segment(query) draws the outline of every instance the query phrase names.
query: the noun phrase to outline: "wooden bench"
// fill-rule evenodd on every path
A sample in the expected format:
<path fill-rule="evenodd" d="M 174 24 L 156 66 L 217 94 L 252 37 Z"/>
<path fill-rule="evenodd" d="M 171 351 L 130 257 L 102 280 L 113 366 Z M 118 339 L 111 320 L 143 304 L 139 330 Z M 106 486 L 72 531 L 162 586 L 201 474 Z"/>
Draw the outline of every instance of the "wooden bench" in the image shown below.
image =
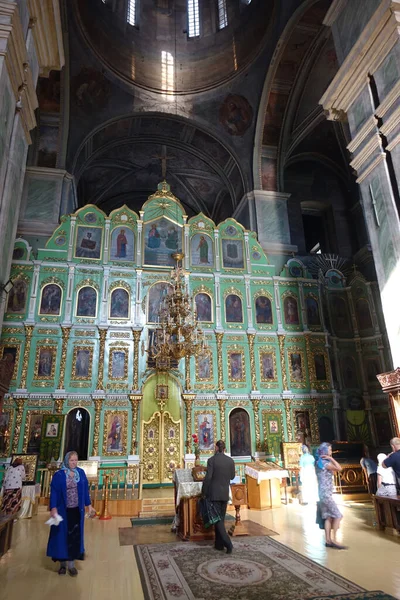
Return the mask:
<path fill-rule="evenodd" d="M 373 499 L 378 525 L 381 530 L 385 530 L 385 528 L 390 528 L 400 534 L 400 496 L 386 497 L 372 495 Z"/>
<path fill-rule="evenodd" d="M 0 558 L 7 552 L 11 545 L 12 538 L 13 524 L 15 516 L 13 515 L 4 515 L 0 514 Z"/>

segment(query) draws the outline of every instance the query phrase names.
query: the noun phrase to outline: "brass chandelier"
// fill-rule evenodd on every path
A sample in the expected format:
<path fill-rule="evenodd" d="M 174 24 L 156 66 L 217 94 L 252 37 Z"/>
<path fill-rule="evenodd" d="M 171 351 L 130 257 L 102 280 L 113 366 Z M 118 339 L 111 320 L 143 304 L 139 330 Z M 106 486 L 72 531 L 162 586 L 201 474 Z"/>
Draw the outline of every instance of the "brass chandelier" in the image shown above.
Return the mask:
<path fill-rule="evenodd" d="M 192 356 L 198 356 L 206 352 L 206 340 L 203 332 L 198 325 L 192 299 L 187 291 L 185 283 L 185 272 L 180 263 L 184 257 L 184 253 L 175 253 L 171 255 L 176 261 L 176 265 L 171 274 L 171 280 L 172 290 L 167 295 L 160 306 L 159 315 L 159 324 L 157 328 L 153 354 L 157 371 L 169 370 L 173 364 L 184 358 L 188 359 Z"/>

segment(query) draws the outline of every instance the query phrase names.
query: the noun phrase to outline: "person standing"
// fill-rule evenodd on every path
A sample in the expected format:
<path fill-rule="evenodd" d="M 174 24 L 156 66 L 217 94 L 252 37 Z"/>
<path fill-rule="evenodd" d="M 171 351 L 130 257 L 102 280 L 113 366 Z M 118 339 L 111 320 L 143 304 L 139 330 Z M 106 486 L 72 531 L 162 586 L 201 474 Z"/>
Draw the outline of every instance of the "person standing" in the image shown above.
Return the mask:
<path fill-rule="evenodd" d="M 387 456 L 382 463 L 382 465 L 385 469 L 391 467 L 396 475 L 397 481 L 397 486 L 398 492 L 400 487 L 400 438 L 395 437 L 390 440 L 390 445 L 392 449 L 392 453 Z"/>
<path fill-rule="evenodd" d="M 23 464 L 21 458 L 16 458 L 12 464 L 8 467 L 3 484 L 3 490 L 2 505 L 1 509 L 4 514 L 9 515 L 16 515 L 20 509 L 22 496 L 22 483 L 26 477 L 25 469 Z"/>
<path fill-rule="evenodd" d="M 333 486 L 333 473 L 341 471 L 342 467 L 332 456 L 332 446 L 328 443 L 323 443 L 317 448 L 318 459 L 316 467 L 321 514 L 324 524 L 326 542 L 325 546 L 338 549 L 346 549 L 346 547 L 336 542 L 336 534 L 343 516 L 336 504 L 333 498 L 334 487 Z"/>
<path fill-rule="evenodd" d="M 397 496 L 396 483 L 396 477 L 393 468 L 389 467 L 385 469 L 382 465 L 383 460 L 386 460 L 387 456 L 383 453 L 379 453 L 377 457 L 378 462 L 377 473 L 377 487 L 376 496 L 392 497 Z"/>
<path fill-rule="evenodd" d="M 225 517 L 229 495 L 229 488 L 230 482 L 235 476 L 235 464 L 232 458 L 225 455 L 225 443 L 220 439 L 216 444 L 216 453 L 207 461 L 207 471 L 206 476 L 203 482 L 202 491 L 203 496 L 213 503 L 222 519 L 214 525 L 215 531 L 215 549 L 222 551 L 226 548 L 228 554 L 232 554 L 233 546 L 225 527 Z"/>
<path fill-rule="evenodd" d="M 302 455 L 300 458 L 300 470 L 301 492 L 302 503 L 303 505 L 317 501 L 316 500 L 316 477 L 314 465 L 315 461 L 314 457 L 310 454 L 308 446 L 304 444 L 302 446 Z"/>
<path fill-rule="evenodd" d="M 50 513 L 52 518 L 59 514 L 63 519 L 57 526 L 51 525 L 47 549 L 47 556 L 51 557 L 54 562 L 60 561 L 59 575 L 65 575 L 67 563 L 70 576 L 76 576 L 78 572 L 73 561 L 84 558 L 84 528 L 85 506 L 88 507 L 89 516 L 95 516 L 96 512 L 91 505 L 88 483 L 85 472 L 77 466 L 78 456 L 75 451 L 70 451 L 65 456 L 61 469 L 54 474 L 51 484 L 50 505 Z"/>

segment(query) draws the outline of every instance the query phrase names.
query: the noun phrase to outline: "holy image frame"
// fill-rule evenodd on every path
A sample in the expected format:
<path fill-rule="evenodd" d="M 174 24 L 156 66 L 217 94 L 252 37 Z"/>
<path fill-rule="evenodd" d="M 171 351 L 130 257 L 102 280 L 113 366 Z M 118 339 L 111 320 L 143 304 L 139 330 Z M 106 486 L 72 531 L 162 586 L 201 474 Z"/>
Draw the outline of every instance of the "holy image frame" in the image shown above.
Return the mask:
<path fill-rule="evenodd" d="M 221 238 L 221 248 L 222 268 L 230 270 L 239 270 L 243 271 L 245 268 L 245 266 L 244 239 Z M 237 251 L 237 257 L 229 256 L 230 250 L 229 246 L 236 247 Z"/>
<path fill-rule="evenodd" d="M 14 416 L 14 408 L 3 408 L 2 412 L 0 415 L 0 457 L 8 457 L 11 449 L 11 435 L 13 426 Z"/>
<path fill-rule="evenodd" d="M 103 456 L 123 456 L 128 454 L 127 443 L 128 415 L 129 415 L 128 411 L 121 410 L 117 411 L 113 410 L 104 410 L 103 433 Z"/>
<path fill-rule="evenodd" d="M 14 366 L 12 375 L 11 382 L 15 381 L 18 377 L 22 342 L 15 338 L 5 338 L 0 345 L 0 359 L 4 359 L 7 353 L 12 354 Z M 11 350 L 15 350 L 15 353 L 11 352 L 7 352 L 7 349 Z"/>
<path fill-rule="evenodd" d="M 41 284 L 39 300 L 38 307 L 38 315 L 41 317 L 57 317 L 61 316 L 62 311 L 64 291 L 63 286 L 63 282 L 57 279 L 49 281 L 49 280 L 42 281 Z M 56 299 L 57 301 L 57 310 L 50 310 L 53 300 L 49 293 L 49 297 L 47 300 L 49 304 L 49 311 L 42 311 L 42 304 L 44 300 L 43 296 L 45 292 L 51 285 L 55 288 L 58 288 L 60 296 Z"/>
<path fill-rule="evenodd" d="M 292 388 L 302 388 L 306 387 L 306 372 L 305 353 L 303 349 L 299 347 L 291 347 L 287 349 L 287 355 L 289 370 L 288 368 L 290 384 Z"/>
<path fill-rule="evenodd" d="M 246 370 L 245 353 L 244 348 L 235 345 L 227 347 L 228 381 L 233 383 L 240 382 L 246 382 Z M 232 374 L 235 369 L 239 369 L 240 366 L 240 372 L 238 377 L 233 377 Z M 237 360 L 240 355 L 240 365 L 237 364 Z"/>
<path fill-rule="evenodd" d="M 207 410 L 194 410 L 194 416 L 195 428 L 199 442 L 199 449 L 202 454 L 213 454 L 215 450 L 215 444 L 217 440 L 217 409 L 209 409 Z M 210 440 L 206 444 L 204 440 L 206 431 L 208 431 L 207 436 Z"/>
<path fill-rule="evenodd" d="M 39 460 L 49 462 L 51 458 L 58 460 L 61 449 L 61 443 L 63 432 L 65 417 L 65 415 L 56 413 L 52 413 L 43 415 L 41 434 L 41 440 L 39 456 Z M 50 432 L 51 425 L 57 425 L 55 435 L 46 435 L 46 432 Z"/>
<path fill-rule="evenodd" d="M 73 355 L 71 369 L 71 374 L 70 381 L 91 381 L 92 377 L 93 360 L 94 350 L 93 346 L 77 346 L 79 345 L 73 347 Z"/>
<path fill-rule="evenodd" d="M 213 323 L 214 321 L 213 299 L 211 291 L 200 288 L 193 291 L 193 307 L 197 317 L 197 321 L 201 323 Z M 195 301 L 198 296 L 207 296 L 210 302 L 209 306 L 210 314 L 210 319 L 201 318 L 199 317 L 198 302 Z"/>
<path fill-rule="evenodd" d="M 116 346 L 112 345 L 109 346 L 108 363 L 108 378 L 113 381 L 123 381 L 128 379 L 128 373 L 129 351 L 129 346 L 125 346 L 120 343 Z M 123 373 L 120 375 L 114 371 L 114 355 L 120 355 L 124 353 L 123 366 Z"/>
<path fill-rule="evenodd" d="M 323 349 L 313 349 L 312 356 L 311 372 L 312 372 L 313 387 L 320 390 L 329 389 L 330 387 L 330 367 L 329 360 L 327 352 Z M 320 361 L 317 365 L 317 357 L 322 357 L 323 361 L 323 366 L 325 377 L 324 379 L 317 376 L 321 374 L 321 366 Z"/>
<path fill-rule="evenodd" d="M 275 388 L 278 384 L 277 362 L 276 360 L 276 348 L 272 346 L 262 346 L 258 348 L 259 358 L 260 380 L 262 387 L 269 388 Z M 264 356 L 270 356 L 272 361 L 273 375 L 272 377 L 265 377 L 264 373 L 265 369 Z"/>
<path fill-rule="evenodd" d="M 75 308 L 74 316 L 79 319 L 96 319 L 98 315 L 99 301 L 99 291 L 92 281 L 83 281 L 78 284 L 76 289 Z M 85 288 L 89 288 L 93 290 L 96 296 L 95 309 L 95 315 L 90 315 L 78 314 L 79 301 L 79 297 L 82 290 L 87 289 Z"/>
<path fill-rule="evenodd" d="M 36 482 L 36 472 L 39 458 L 38 454 L 13 453 L 11 457 L 11 464 L 17 459 L 21 459 L 24 467 L 26 476 L 23 485 L 29 484 L 34 485 Z"/>
<path fill-rule="evenodd" d="M 75 234 L 74 253 L 74 258 L 88 260 L 101 260 L 103 248 L 103 227 L 86 225 L 77 225 Z M 78 253 L 78 242 L 80 243 L 80 247 L 85 249 Z M 88 235 L 90 233 L 90 239 L 95 234 L 95 239 L 90 240 Z M 96 246 L 99 242 L 99 248 L 97 252 Z M 93 242 L 95 245 L 92 249 L 90 246 L 93 246 Z M 85 240 L 85 235 L 87 236 L 86 241 Z M 85 241 L 86 245 L 82 245 Z M 93 256 L 89 255 L 93 252 Z"/>
<path fill-rule="evenodd" d="M 52 410 L 48 409 L 41 410 L 37 409 L 31 409 L 26 412 L 25 419 L 25 423 L 23 441 L 23 446 L 22 450 L 26 455 L 27 451 L 31 434 L 32 433 L 35 419 L 40 418 L 40 439 L 41 437 L 43 419 L 44 415 L 52 414 Z M 39 445 L 39 452 L 40 450 L 40 443 Z"/>
<path fill-rule="evenodd" d="M 108 319 L 115 322 L 118 321 L 125 322 L 130 320 L 131 316 L 131 294 L 132 290 L 128 285 L 121 281 L 113 282 L 108 291 Z M 121 316 L 113 315 L 113 295 L 120 290 L 124 291 L 127 295 L 127 310 L 128 308 L 127 316 Z"/>
<path fill-rule="evenodd" d="M 177 252 L 182 252 L 183 244 L 183 224 L 182 224 L 165 216 L 161 216 L 157 218 L 147 221 L 143 224 L 142 239 L 142 254 L 143 266 L 156 266 L 160 268 L 170 268 L 175 266 L 175 262 L 172 258 L 171 254 Z M 171 237 L 175 232 L 177 237 Z"/>
<path fill-rule="evenodd" d="M 297 442 L 282 442 L 283 457 L 284 467 L 290 470 L 299 470 L 300 466 L 300 457 L 302 453 L 302 444 Z"/>
<path fill-rule="evenodd" d="M 209 349 L 201 355 L 195 357 L 195 373 L 196 381 L 203 382 L 209 382 L 214 381 L 213 356 L 212 350 Z M 204 362 L 207 358 L 207 363 Z M 206 372 L 208 367 L 208 373 Z"/>
<path fill-rule="evenodd" d="M 281 453 L 281 445 L 284 432 L 283 411 L 279 409 L 262 409 L 261 413 L 262 425 L 263 429 L 264 451 L 267 449 L 270 454 L 274 454 L 277 458 Z M 274 425 L 270 426 L 272 422 Z"/>
<path fill-rule="evenodd" d="M 46 344 L 42 344 L 39 342 L 36 346 L 36 352 L 34 370 L 34 381 L 52 381 L 55 377 L 55 373 L 57 358 L 58 346 Z M 48 367 L 48 361 L 46 357 L 45 353 L 50 353 L 52 358 L 50 368 L 50 373 L 47 373 Z"/>
<path fill-rule="evenodd" d="M 272 293 L 264 289 L 259 289 L 253 296 L 254 323 L 254 325 L 257 329 L 264 330 L 272 330 L 274 327 L 274 321 L 273 298 Z M 257 321 L 257 302 L 261 298 L 266 298 L 270 302 L 271 314 L 271 321 L 262 322 Z"/>

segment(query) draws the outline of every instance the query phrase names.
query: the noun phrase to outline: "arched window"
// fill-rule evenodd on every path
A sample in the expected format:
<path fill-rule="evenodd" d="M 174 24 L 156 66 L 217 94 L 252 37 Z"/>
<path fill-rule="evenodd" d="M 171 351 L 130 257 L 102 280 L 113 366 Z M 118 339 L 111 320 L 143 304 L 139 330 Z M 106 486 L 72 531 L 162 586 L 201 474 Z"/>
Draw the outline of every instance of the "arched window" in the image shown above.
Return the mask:
<path fill-rule="evenodd" d="M 218 0 L 217 4 L 218 12 L 218 26 L 220 30 L 228 26 L 228 16 L 227 11 L 226 0 Z"/>
<path fill-rule="evenodd" d="M 187 0 L 188 29 L 188 37 L 195 37 L 200 35 L 199 12 L 199 0 Z"/>
<path fill-rule="evenodd" d="M 131 26 L 135 26 L 137 24 L 136 5 L 137 0 L 128 0 L 127 11 L 127 21 Z"/>

